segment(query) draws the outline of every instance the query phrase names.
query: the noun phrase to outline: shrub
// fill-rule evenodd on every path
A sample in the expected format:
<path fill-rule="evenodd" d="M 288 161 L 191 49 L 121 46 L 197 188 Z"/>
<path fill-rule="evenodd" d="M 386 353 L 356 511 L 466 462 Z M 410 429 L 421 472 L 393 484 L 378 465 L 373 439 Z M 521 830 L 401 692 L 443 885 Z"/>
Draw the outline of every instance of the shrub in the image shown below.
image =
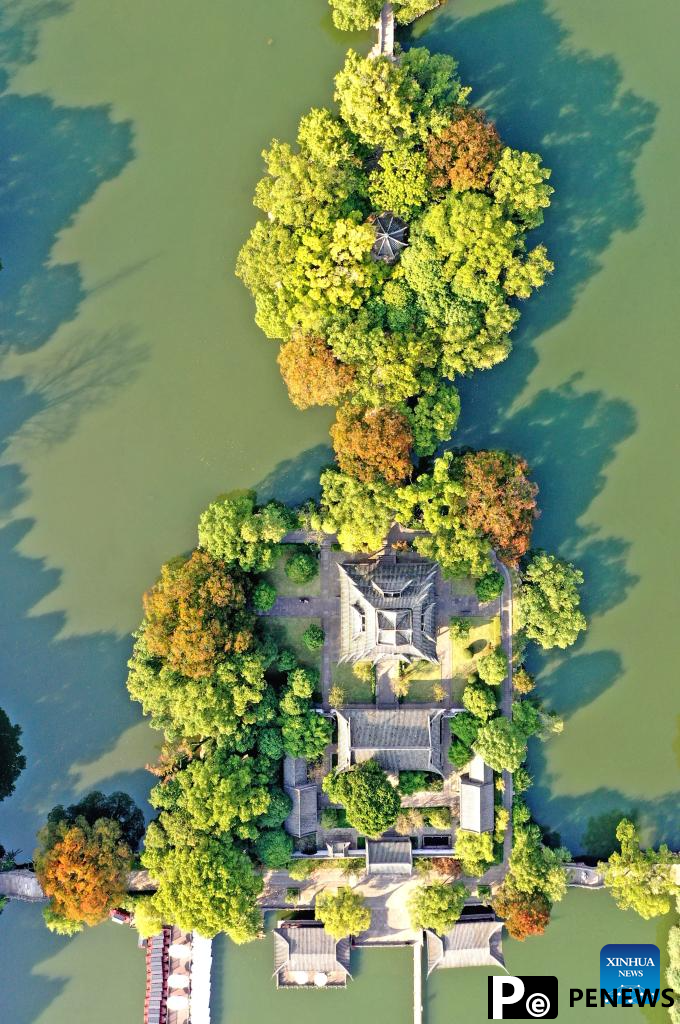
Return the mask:
<path fill-rule="evenodd" d="M 323 646 L 325 639 L 325 634 L 323 629 L 319 624 L 312 623 L 307 628 L 302 635 L 302 639 L 305 645 L 311 652 L 319 649 Z"/>
<path fill-rule="evenodd" d="M 450 634 L 452 638 L 461 642 L 466 640 L 469 636 L 471 628 L 471 624 L 469 619 L 460 617 L 455 617 L 450 620 Z"/>
<path fill-rule="evenodd" d="M 272 584 L 265 580 L 261 580 L 255 587 L 252 594 L 252 603 L 255 610 L 263 612 L 269 611 L 273 606 L 276 600 L 277 593 L 276 589 Z"/>
<path fill-rule="evenodd" d="M 375 679 L 375 667 L 371 662 L 365 661 L 359 661 L 354 664 L 352 671 L 356 678 L 367 683 L 373 683 Z"/>
<path fill-rule="evenodd" d="M 342 686 L 338 684 L 333 684 L 330 689 L 329 694 L 329 702 L 331 707 L 336 708 L 341 707 L 345 702 L 345 692 Z"/>
<path fill-rule="evenodd" d="M 423 817 L 426 824 L 433 828 L 439 829 L 444 831 L 449 829 L 451 825 L 451 812 L 449 807 L 444 806 L 427 808 L 423 810 Z"/>
<path fill-rule="evenodd" d="M 436 783 L 439 782 L 441 787 L 442 780 L 430 773 L 423 771 L 413 771 L 407 770 L 399 773 L 399 792 L 406 797 L 417 792 L 430 790 L 434 788 Z"/>
<path fill-rule="evenodd" d="M 395 831 L 400 835 L 407 836 L 417 832 L 424 824 L 424 816 L 418 808 L 404 808 L 398 816 L 394 824 Z"/>
<path fill-rule="evenodd" d="M 504 580 L 502 574 L 495 570 L 491 570 L 475 582 L 475 589 L 478 600 L 482 603 L 493 601 L 501 595 L 504 585 Z"/>
<path fill-rule="evenodd" d="M 305 551 L 301 551 L 292 555 L 288 560 L 285 566 L 285 573 L 292 582 L 297 585 L 303 585 L 311 581 L 318 574 L 318 559 L 310 553 Z"/>
<path fill-rule="evenodd" d="M 327 807 L 323 809 L 320 818 L 320 823 L 322 828 L 328 830 L 337 828 L 339 823 L 339 811 L 335 808 Z"/>
<path fill-rule="evenodd" d="M 487 654 L 478 659 L 477 666 L 477 670 L 480 677 L 483 681 L 489 684 L 494 685 L 500 684 L 505 678 L 508 672 L 508 659 L 504 650 L 500 647 L 496 647 Z"/>
<path fill-rule="evenodd" d="M 296 906 L 299 902 L 300 896 L 300 892 L 299 888 L 295 887 L 287 887 L 286 892 L 286 902 L 292 904 Z"/>

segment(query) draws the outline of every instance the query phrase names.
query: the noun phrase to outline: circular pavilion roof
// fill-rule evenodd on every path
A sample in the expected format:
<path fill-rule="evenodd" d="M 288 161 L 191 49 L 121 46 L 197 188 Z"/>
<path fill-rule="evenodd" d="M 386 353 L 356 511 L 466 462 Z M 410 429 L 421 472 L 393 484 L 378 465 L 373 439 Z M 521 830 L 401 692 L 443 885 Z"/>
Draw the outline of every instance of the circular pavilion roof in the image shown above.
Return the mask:
<path fill-rule="evenodd" d="M 375 259 L 380 259 L 386 262 L 391 263 L 395 261 L 403 249 L 407 247 L 408 224 L 390 212 L 384 212 L 375 216 L 373 223 L 375 231 L 376 239 L 372 249 L 372 254 Z"/>

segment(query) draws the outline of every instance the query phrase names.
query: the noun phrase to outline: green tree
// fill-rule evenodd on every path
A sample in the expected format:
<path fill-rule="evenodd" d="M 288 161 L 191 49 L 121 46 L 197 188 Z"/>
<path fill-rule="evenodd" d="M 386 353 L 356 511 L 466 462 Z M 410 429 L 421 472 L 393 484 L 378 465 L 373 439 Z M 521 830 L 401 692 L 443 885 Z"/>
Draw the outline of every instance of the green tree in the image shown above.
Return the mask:
<path fill-rule="evenodd" d="M 402 140 L 424 140 L 430 132 L 444 127 L 454 104 L 464 100 L 468 90 L 463 90 L 455 73 L 456 63 L 448 56 L 430 54 L 425 48 L 413 48 L 404 53 L 398 65 L 385 57 L 363 58 L 350 49 L 344 67 L 335 80 L 335 98 L 344 121 L 362 142 L 370 146 L 392 149 Z"/>
<path fill-rule="evenodd" d="M 542 166 L 540 157 L 536 154 L 522 152 L 505 147 L 491 181 L 491 188 L 497 200 L 511 217 L 517 218 L 525 228 L 535 228 L 543 222 L 543 210 L 550 205 L 550 196 L 555 190 L 546 183 L 552 173 Z"/>
<path fill-rule="evenodd" d="M 623 910 L 632 909 L 645 919 L 669 913 L 673 898 L 680 895 L 680 888 L 674 881 L 671 869 L 674 864 L 680 863 L 680 859 L 664 844 L 656 851 L 652 849 L 642 850 L 639 843 L 638 831 L 631 820 L 623 818 L 617 827 L 616 837 L 620 844 L 620 852 L 611 853 L 608 862 L 598 863 L 598 869 L 603 873 L 605 885 L 610 891 L 618 907 Z"/>
<path fill-rule="evenodd" d="M 401 808 L 399 792 L 390 784 L 385 773 L 376 761 L 370 760 L 353 766 L 347 770 L 330 772 L 323 780 L 323 788 L 332 801 L 343 804 L 346 810 L 348 822 L 366 836 L 374 838 L 379 836 L 394 825 Z"/>
<path fill-rule="evenodd" d="M 279 828 L 277 829 L 267 829 L 261 832 L 255 842 L 255 850 L 258 858 L 265 867 L 273 869 L 281 869 L 288 865 L 292 856 L 294 847 L 292 838 L 288 833 Z"/>
<path fill-rule="evenodd" d="M 441 934 L 446 933 L 459 919 L 469 892 L 462 883 L 453 883 L 436 882 L 417 887 L 408 898 L 407 907 L 412 927 L 418 930 L 429 929 Z"/>
<path fill-rule="evenodd" d="M 473 750 L 462 741 L 454 738 L 449 746 L 448 755 L 448 759 L 456 768 L 461 769 L 466 766 L 473 756 Z"/>
<path fill-rule="evenodd" d="M 200 546 L 214 558 L 223 560 L 226 564 L 238 566 L 246 572 L 263 572 L 272 567 L 278 553 L 278 546 L 284 535 L 296 525 L 296 517 L 292 511 L 279 502 L 270 502 L 264 506 L 256 506 L 256 495 L 254 491 L 235 491 L 221 496 L 209 505 L 200 517 L 198 532 Z"/>
<path fill-rule="evenodd" d="M 492 719 L 481 727 L 476 739 L 473 744 L 473 748 L 494 771 L 499 772 L 504 770 L 513 771 L 517 769 L 526 757 L 526 740 L 524 734 L 510 719 L 502 717 Z"/>
<path fill-rule="evenodd" d="M 494 693 L 488 686 L 477 684 L 468 684 L 463 691 L 462 701 L 465 708 L 478 719 L 485 722 L 496 713 L 497 709 L 496 699 Z"/>
<path fill-rule="evenodd" d="M 366 30 L 374 24 L 380 14 L 382 6 L 382 0 L 329 0 L 332 9 L 333 21 L 336 27 L 342 31 L 359 30 Z"/>
<path fill-rule="evenodd" d="M 586 620 L 580 609 L 580 600 L 578 588 L 583 582 L 583 574 L 571 564 L 539 550 L 534 554 L 523 573 L 518 605 L 519 623 L 524 629 L 528 638 L 534 640 L 544 649 L 568 647 L 576 641 L 578 634 L 586 628 Z"/>
<path fill-rule="evenodd" d="M 569 851 L 565 848 L 551 849 L 543 844 L 540 829 L 534 824 L 519 827 L 515 826 L 513 836 L 513 847 L 506 878 L 517 892 L 528 894 L 538 891 L 544 894 L 552 903 L 561 900 L 566 893 L 567 878 L 564 866 L 570 859 Z"/>
<path fill-rule="evenodd" d="M 477 717 L 468 712 L 458 713 L 449 720 L 451 732 L 468 746 L 472 746 L 478 735 L 480 728 L 480 723 Z"/>
<path fill-rule="evenodd" d="M 323 628 L 319 625 L 315 623 L 311 623 L 305 630 L 302 635 L 302 639 L 305 645 L 311 652 L 319 649 L 323 646 L 325 639 L 325 634 Z"/>
<path fill-rule="evenodd" d="M 508 660 L 507 655 L 501 646 L 495 648 L 477 660 L 477 671 L 480 678 L 485 682 L 492 685 L 498 685 L 505 679 L 508 673 Z"/>
<path fill-rule="evenodd" d="M 315 915 L 318 920 L 322 921 L 327 932 L 336 939 L 340 939 L 350 935 L 357 935 L 366 930 L 370 927 L 371 916 L 370 911 L 361 895 L 346 887 L 340 887 L 335 894 L 330 892 L 322 892 L 317 896 L 315 906 Z"/>
<path fill-rule="evenodd" d="M 254 939 L 261 932 L 261 914 L 256 901 L 264 885 L 247 854 L 238 848 L 228 834 L 207 834 L 193 829 L 183 816 L 164 813 L 148 827 L 142 862 L 158 884 L 158 891 L 152 898 L 152 909 L 161 921 L 171 921 L 188 931 L 197 930 L 207 937 L 213 937 L 224 930 L 234 942 L 241 943 Z"/>
<path fill-rule="evenodd" d="M 427 203 L 431 194 L 425 154 L 405 144 L 383 152 L 378 159 L 378 165 L 369 177 L 369 193 L 374 209 L 380 211 L 389 211 L 404 219 L 408 220 L 422 207 Z"/>
<path fill-rule="evenodd" d="M 275 714 L 271 704 L 271 691 L 264 674 L 271 661 L 271 653 L 263 649 L 227 658 L 216 665 L 208 677 L 190 678 L 172 670 L 150 654 L 147 647 L 145 629 L 142 625 L 134 647 L 127 684 L 132 699 L 140 701 L 145 714 L 150 715 L 153 727 L 164 731 L 168 738 L 196 737 L 201 738 L 209 736 L 227 738 L 236 749 L 247 750 L 253 744 L 255 726 L 268 724 Z"/>
<path fill-rule="evenodd" d="M 255 828 L 241 828 L 249 823 L 253 823 L 268 811 L 270 805 L 269 780 L 259 772 L 257 762 L 252 756 L 232 754 L 228 748 L 218 747 L 205 758 L 193 760 L 186 768 L 170 780 L 153 788 L 150 797 L 151 806 L 169 811 L 177 811 L 190 820 L 196 829 L 207 832 L 227 832 L 233 830 L 245 839 L 257 832 Z"/>
<path fill-rule="evenodd" d="M 491 570 L 475 582 L 475 590 L 478 600 L 482 603 L 493 601 L 501 595 L 504 585 L 504 580 L 502 574 L 496 570 Z"/>
<path fill-rule="evenodd" d="M 494 861 L 493 837 L 491 833 L 477 833 L 461 829 L 457 830 L 456 837 L 455 857 L 460 861 L 465 874 L 471 876 L 481 876 Z"/>
<path fill-rule="evenodd" d="M 299 551 L 291 555 L 288 559 L 285 566 L 285 572 L 289 579 L 297 585 L 303 585 L 311 581 L 318 573 L 318 558 L 307 551 Z"/>
<path fill-rule="evenodd" d="M 13 725 L 4 710 L 0 708 L 0 800 L 4 799 L 14 792 L 16 782 L 21 772 L 26 766 L 26 759 L 22 752 L 22 747 L 20 740 L 22 731 L 20 725 Z"/>
<path fill-rule="evenodd" d="M 381 547 L 391 525 L 394 506 L 394 491 L 387 483 L 381 480 L 362 482 L 347 474 L 334 469 L 327 469 L 321 475 L 320 483 L 322 488 L 320 510 L 312 516 L 312 525 L 329 533 L 337 533 L 340 545 L 344 551 L 375 551 Z"/>
<path fill-rule="evenodd" d="M 332 735 L 332 727 L 328 719 L 310 709 L 300 714 L 292 716 L 286 716 L 282 718 L 282 733 L 285 752 L 293 757 L 303 757 L 313 762 L 318 761 L 331 741 Z"/>
<path fill-rule="evenodd" d="M 255 610 L 261 612 L 269 611 L 273 606 L 276 600 L 277 594 L 276 587 L 265 580 L 260 580 L 255 586 L 252 593 L 252 603 Z"/>

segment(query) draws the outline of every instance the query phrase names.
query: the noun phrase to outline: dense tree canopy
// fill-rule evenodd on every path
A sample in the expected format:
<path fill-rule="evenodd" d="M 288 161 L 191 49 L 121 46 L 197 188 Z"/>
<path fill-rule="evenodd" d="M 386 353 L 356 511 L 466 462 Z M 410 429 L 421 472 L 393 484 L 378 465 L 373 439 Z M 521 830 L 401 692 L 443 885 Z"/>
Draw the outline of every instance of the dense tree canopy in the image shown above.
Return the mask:
<path fill-rule="evenodd" d="M 376 21 L 380 14 L 384 0 L 328 0 L 332 9 L 333 20 L 336 27 L 344 31 L 355 30 L 365 30 L 371 27 Z M 407 24 L 423 14 L 437 6 L 440 0 L 394 0 L 393 5 L 397 21 L 402 24 Z"/>
<path fill-rule="evenodd" d="M 20 726 L 12 723 L 4 710 L 0 708 L 0 801 L 14 793 L 15 784 L 21 772 L 26 767 L 26 760 L 23 754 L 20 739 L 22 731 Z"/>
<path fill-rule="evenodd" d="M 190 679 L 202 679 L 210 674 L 217 659 L 226 655 L 244 653 L 253 647 L 253 620 L 246 608 L 246 591 L 240 575 L 228 569 L 225 563 L 203 551 L 194 551 L 190 558 L 169 563 L 162 567 L 160 579 L 144 597 L 145 622 L 143 627 L 146 649 L 150 655 L 162 659 L 169 668 Z"/>
<path fill-rule="evenodd" d="M 371 409 L 363 410 L 346 407 L 339 409 L 335 423 L 330 429 L 339 469 L 365 483 L 380 476 L 390 484 L 398 484 L 410 475 L 412 465 L 409 457 L 413 440 L 412 433 L 406 416 L 397 410 L 383 409 Z"/>
<path fill-rule="evenodd" d="M 297 522 L 295 514 L 283 504 L 273 501 L 263 506 L 257 506 L 255 491 L 238 491 L 218 497 L 200 516 L 198 532 L 200 545 L 216 560 L 221 560 L 229 566 L 237 566 L 245 572 L 263 572 L 273 565 L 278 553 L 278 544 L 287 532 L 295 527 Z"/>
<path fill-rule="evenodd" d="M 388 408 L 408 420 L 413 456 L 431 455 L 455 428 L 460 405 L 451 379 L 473 369 L 490 367 L 506 356 L 510 348 L 508 336 L 520 315 L 513 299 L 528 297 L 552 268 L 543 247 L 526 247 L 526 231 L 539 221 L 550 192 L 539 157 L 505 148 L 482 112 L 466 107 L 469 90 L 461 85 L 453 58 L 414 47 L 392 61 L 384 57 L 363 58 L 351 50 L 334 84 L 338 114 L 313 109 L 300 121 L 296 148 L 276 140 L 264 154 L 266 174 L 255 190 L 255 203 L 268 217 L 256 225 L 238 257 L 237 272 L 254 296 L 257 322 L 268 336 L 282 340 L 279 362 L 292 399 L 302 409 L 314 404 L 356 404 L 361 412 L 346 412 L 352 426 L 364 418 L 366 408 L 378 409 L 384 419 Z M 373 256 L 375 216 L 386 211 L 401 217 L 408 227 L 407 246 L 397 260 L 388 264 Z M 371 25 L 380 5 L 370 0 L 334 0 L 334 18 L 345 28 Z M 396 16 L 409 20 L 430 6 L 429 0 L 397 0 Z M 514 535 L 508 538 L 508 558 L 516 557 Z M 352 445 L 335 443 L 340 455 Z M 356 474 L 357 465 L 340 467 Z M 522 500 L 518 486 L 512 500 Z"/>
<path fill-rule="evenodd" d="M 671 908 L 673 898 L 680 895 L 680 887 L 672 880 L 671 865 L 680 863 L 680 859 L 663 844 L 658 850 L 651 849 L 641 850 L 638 833 L 633 821 L 623 818 L 615 833 L 622 849 L 611 854 L 608 861 L 597 865 L 604 875 L 605 884 L 620 908 L 633 910 L 646 919 L 667 913 Z"/>
<path fill-rule="evenodd" d="M 550 920 L 551 903 L 542 892 L 534 892 L 528 895 L 520 893 L 513 893 L 508 887 L 501 887 L 494 899 L 494 909 L 499 916 L 505 919 L 505 925 L 510 936 L 521 941 L 530 936 L 543 934 Z"/>
<path fill-rule="evenodd" d="M 586 620 L 580 609 L 579 585 L 583 584 L 583 574 L 571 564 L 545 552 L 540 551 L 535 553 L 524 570 L 521 590 L 518 603 L 519 621 L 529 639 L 535 640 L 542 648 L 549 649 L 555 647 L 566 648 L 575 642 L 579 633 L 586 628 Z"/>
<path fill-rule="evenodd" d="M 430 929 L 440 934 L 446 933 L 459 919 L 466 899 L 469 893 L 462 883 L 435 882 L 430 884 L 417 887 L 409 897 L 407 906 L 412 927 L 419 930 Z"/>
<path fill-rule="evenodd" d="M 327 932 L 335 938 L 339 939 L 351 935 L 356 935 L 370 927 L 371 914 L 361 895 L 346 887 L 340 887 L 336 893 L 326 892 L 321 893 L 317 896 L 315 904 L 315 915 L 317 919 L 322 921 Z"/>
<path fill-rule="evenodd" d="M 183 815 L 163 812 L 158 821 L 148 827 L 142 862 L 159 884 L 158 892 L 150 899 L 159 921 L 170 921 L 190 931 L 196 929 L 209 938 L 225 930 L 233 941 L 240 943 L 254 939 L 261 930 L 261 914 L 255 902 L 262 888 L 262 879 L 255 872 L 250 858 L 235 845 L 228 833 L 209 834 L 194 830 Z"/>
<path fill-rule="evenodd" d="M 36 874 L 45 893 L 51 899 L 44 920 L 52 930 L 69 933 L 85 925 L 95 925 L 105 918 L 109 910 L 123 898 L 127 889 L 127 876 L 132 864 L 132 851 L 123 840 L 121 828 L 117 822 L 107 818 L 98 818 L 92 825 L 81 815 L 71 822 L 65 818 L 48 824 L 38 835 L 38 844 L 34 857 Z"/>
<path fill-rule="evenodd" d="M 324 778 L 323 788 L 333 802 L 342 803 L 346 809 L 348 822 L 363 834 L 369 837 L 377 837 L 394 825 L 401 808 L 400 794 L 389 782 L 383 769 L 373 759 L 353 766 L 346 770 L 332 772 Z"/>
<path fill-rule="evenodd" d="M 503 717 L 497 717 L 482 725 L 473 744 L 473 748 L 493 770 L 499 772 L 504 770 L 515 771 L 526 757 L 526 737 L 520 728 L 510 719 Z"/>

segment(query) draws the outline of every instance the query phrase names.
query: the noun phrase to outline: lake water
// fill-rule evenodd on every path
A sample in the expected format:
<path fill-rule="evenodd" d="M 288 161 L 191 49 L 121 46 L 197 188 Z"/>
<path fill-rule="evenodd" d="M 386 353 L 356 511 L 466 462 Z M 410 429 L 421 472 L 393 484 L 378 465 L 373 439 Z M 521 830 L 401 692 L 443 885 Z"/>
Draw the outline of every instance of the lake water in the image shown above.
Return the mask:
<path fill-rule="evenodd" d="M 327 452 L 327 413 L 294 411 L 279 379 L 272 346 L 253 325 L 250 299 L 233 275 L 234 257 L 256 214 L 249 204 L 263 148 L 273 136 L 291 138 L 300 113 L 331 98 L 331 79 L 348 45 L 367 41 L 333 32 L 323 0 L 201 0 L 190 6 L 177 0 L 10 0 L 0 11 L 3 144 L 0 148 L 0 430 L 0 703 L 23 727 L 28 766 L 12 798 L 0 805 L 0 841 L 30 854 L 36 829 L 50 807 L 94 787 L 127 789 L 142 801 L 150 785 L 144 767 L 159 742 L 125 695 L 125 665 L 141 597 L 162 561 L 193 544 L 197 514 L 213 495 L 232 486 L 259 485 L 263 494 L 299 499 L 312 492 Z M 476 102 L 486 103 L 508 142 L 542 151 L 558 191 L 543 232 L 558 269 L 548 286 L 527 305 L 511 360 L 463 388 L 462 441 L 506 446 L 524 453 L 537 473 L 544 511 L 536 541 L 577 560 L 586 570 L 590 632 L 574 651 L 539 662 L 542 694 L 566 719 L 565 733 L 533 753 L 535 815 L 577 848 L 588 818 L 609 809 L 638 810 L 646 839 L 680 843 L 677 791 L 680 745 L 676 668 L 680 654 L 674 545 L 678 512 L 678 382 L 676 269 L 680 254 L 680 218 L 675 197 L 680 73 L 675 52 L 680 10 L 660 0 L 552 0 L 458 0 L 416 24 L 413 40 L 457 55 Z M 37 909 L 14 905 L 0 918 L 0 950 L 8 979 L 10 1024 L 63 1024 L 88 1020 L 93 1005 L 102 1024 L 140 1020 L 144 963 L 128 930 L 107 926 L 68 942 L 42 931 Z M 663 927 L 618 914 L 605 894 L 571 893 L 543 941 L 505 945 L 510 970 L 596 978 L 598 942 L 652 939 Z M 253 993 L 286 1024 L 301 1015 L 289 992 L 270 1003 L 270 958 L 265 946 L 239 949 L 218 945 L 215 1018 L 218 1024 L 241 1024 Z M 376 952 L 362 956 L 355 986 L 338 997 L 338 1013 L 371 1013 L 375 1022 L 410 1020 L 409 954 Z M 441 974 L 428 990 L 430 1022 L 486 1020 L 484 972 Z M 320 1011 L 333 1016 L 334 994 Z"/>

